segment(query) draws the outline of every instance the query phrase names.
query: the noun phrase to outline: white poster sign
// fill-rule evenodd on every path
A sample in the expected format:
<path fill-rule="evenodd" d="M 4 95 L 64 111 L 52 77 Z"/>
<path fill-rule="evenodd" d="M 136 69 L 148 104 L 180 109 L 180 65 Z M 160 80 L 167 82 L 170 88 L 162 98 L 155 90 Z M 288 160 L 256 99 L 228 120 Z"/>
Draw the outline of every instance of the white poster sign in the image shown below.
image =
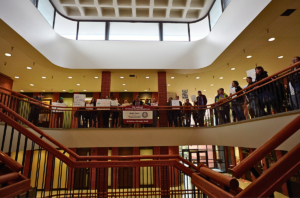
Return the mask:
<path fill-rule="evenodd" d="M 74 94 L 74 98 L 73 107 L 84 107 L 85 105 L 85 101 L 86 95 L 84 94 Z"/>
<path fill-rule="evenodd" d="M 233 88 L 230 88 L 230 96 L 232 93 L 232 95 L 236 93 L 235 87 L 231 87 Z M 236 95 L 232 97 L 233 98 L 237 97 L 236 96 Z"/>
<path fill-rule="evenodd" d="M 186 89 L 187 90 L 182 90 L 182 99 L 188 99 L 188 90 Z"/>
<path fill-rule="evenodd" d="M 65 103 L 52 102 L 52 105 L 54 106 L 67 107 L 67 104 Z M 58 112 L 64 112 L 60 110 L 65 110 L 65 108 L 54 107 L 51 108 L 53 109 L 52 112 L 60 113 Z"/>
<path fill-rule="evenodd" d="M 110 102 L 110 106 L 118 106 L 118 100 L 111 100 Z"/>
<path fill-rule="evenodd" d="M 92 104 L 86 104 L 86 107 L 94 107 L 94 105 Z M 85 108 L 88 110 L 95 110 L 92 108 Z"/>
<path fill-rule="evenodd" d="M 157 101 L 156 103 L 151 103 L 151 106 L 158 106 L 158 105 Z"/>
<path fill-rule="evenodd" d="M 251 69 L 251 70 L 246 71 L 247 77 L 251 77 L 252 78 L 252 82 L 255 82 L 256 78 L 256 76 L 255 69 Z"/>
<path fill-rule="evenodd" d="M 197 101 L 196 97 L 197 99 L 196 95 L 192 95 L 191 98 L 191 102 L 193 102 Z"/>
<path fill-rule="evenodd" d="M 179 100 L 172 100 L 172 106 L 180 106 Z M 181 109 L 179 108 L 172 108 L 175 109 Z"/>
<path fill-rule="evenodd" d="M 96 106 L 101 107 L 110 107 L 110 101 L 112 100 L 108 99 L 97 99 Z M 102 108 L 97 109 L 100 110 L 108 110 L 110 109 Z"/>

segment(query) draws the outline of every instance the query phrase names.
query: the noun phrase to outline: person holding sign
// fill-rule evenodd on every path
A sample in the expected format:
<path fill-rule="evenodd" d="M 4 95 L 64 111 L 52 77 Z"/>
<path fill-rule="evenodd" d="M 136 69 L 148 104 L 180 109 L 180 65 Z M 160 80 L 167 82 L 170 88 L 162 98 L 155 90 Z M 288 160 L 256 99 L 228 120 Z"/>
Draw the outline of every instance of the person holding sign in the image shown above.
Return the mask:
<path fill-rule="evenodd" d="M 86 108 L 89 110 L 90 110 L 89 112 L 88 110 L 89 122 L 89 127 L 92 128 L 96 128 L 97 119 L 96 121 L 96 119 L 98 114 L 96 113 L 98 112 L 93 110 L 97 110 L 93 108 Z M 96 105 L 96 100 L 93 98 L 92 98 L 90 103 L 86 106 L 95 107 Z M 93 111 L 91 111 L 92 109 Z M 94 126 L 93 124 L 94 122 Z"/>
<path fill-rule="evenodd" d="M 112 112 L 112 127 L 113 129 L 115 125 L 115 128 L 118 128 L 119 112 L 119 109 L 113 109 Z M 119 102 L 118 104 L 118 100 L 116 97 L 115 100 L 111 100 L 111 106 L 120 106 Z"/>
<path fill-rule="evenodd" d="M 195 103 L 194 101 L 194 105 L 198 106 L 198 118 L 199 126 L 202 127 L 204 126 L 204 122 L 205 112 L 207 110 L 203 109 L 206 108 L 207 100 L 206 96 L 201 94 L 203 93 L 200 91 L 198 91 L 198 98 L 197 96 Z"/>
<path fill-rule="evenodd" d="M 239 93 L 237 97 L 233 96 L 234 99 L 235 97 L 237 98 L 233 100 L 232 101 L 232 108 L 234 112 L 235 110 L 237 120 L 239 121 L 244 120 L 246 120 L 246 118 L 243 112 L 242 106 L 244 103 L 244 96 L 238 97 L 241 93 Z M 232 90 L 235 90 L 235 94 L 236 93 L 241 90 L 243 89 L 239 86 L 239 85 L 238 81 L 233 81 L 232 84 L 232 88 L 233 86 Z M 231 91 L 230 95 L 234 95 L 233 94 Z"/>
<path fill-rule="evenodd" d="M 174 122 L 175 127 L 177 127 L 177 121 L 175 121 L 174 111 L 172 110 L 168 110 L 168 119 L 169 127 L 172 127 L 173 125 L 173 120 Z M 172 103 L 173 98 L 171 97 L 170 96 L 168 103 L 167 101 L 167 106 L 171 106 L 169 107 L 167 108 L 170 109 L 171 109 Z"/>
<path fill-rule="evenodd" d="M 136 95 L 136 99 L 134 100 L 132 104 L 135 105 L 143 105 L 143 103 L 144 102 L 140 101 L 139 95 Z"/>
<path fill-rule="evenodd" d="M 30 108 L 31 108 L 30 114 L 28 120 L 28 121 L 33 123 L 36 127 L 37 126 L 39 117 L 40 106 L 42 103 L 42 99 L 44 98 L 44 94 L 40 92 L 38 96 L 34 96 L 33 99 L 34 99 L 40 102 L 41 103 L 36 102 L 37 105 L 33 104 L 30 104 Z"/>

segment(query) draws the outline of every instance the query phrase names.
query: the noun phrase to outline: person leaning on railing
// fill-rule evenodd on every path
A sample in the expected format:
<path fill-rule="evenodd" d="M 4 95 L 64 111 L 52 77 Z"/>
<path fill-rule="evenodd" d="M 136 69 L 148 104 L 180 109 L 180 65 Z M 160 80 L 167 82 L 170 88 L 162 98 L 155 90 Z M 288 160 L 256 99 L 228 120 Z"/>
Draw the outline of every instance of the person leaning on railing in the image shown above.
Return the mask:
<path fill-rule="evenodd" d="M 289 80 L 289 90 L 290 96 L 289 100 L 291 107 L 293 110 L 300 109 L 300 74 L 299 74 L 300 72 L 297 72 L 290 75 Z M 300 62 L 300 57 L 298 56 L 297 56 L 292 59 L 293 64 Z M 296 67 L 295 67 L 291 70 L 293 71 L 299 68 L 300 66 Z"/>
<path fill-rule="evenodd" d="M 93 110 L 88 112 L 89 120 L 89 128 L 96 128 L 97 119 L 98 115 L 98 111 L 93 111 L 95 110 L 97 110 L 93 108 Z M 93 98 L 92 97 L 90 104 L 93 105 L 94 108 L 96 105 L 96 100 Z M 94 122 L 94 126 L 93 124 Z"/>
<path fill-rule="evenodd" d="M 235 110 L 237 120 L 240 121 L 242 120 L 246 120 L 242 107 L 242 106 L 244 103 L 244 96 L 239 97 L 240 93 L 241 94 L 240 92 L 237 96 L 233 96 L 233 98 L 236 98 L 232 100 L 232 108 L 234 112 Z M 232 83 L 232 87 L 235 88 L 235 93 L 237 93 L 237 92 L 242 90 L 242 89 L 239 85 L 238 81 L 233 81 Z M 232 95 L 231 93 L 230 95 Z"/>
<path fill-rule="evenodd" d="M 192 108 L 191 110 L 192 105 L 189 101 L 189 99 L 186 99 L 186 102 L 184 104 L 184 113 L 186 118 L 186 122 L 185 127 L 190 127 L 191 125 L 191 116 Z"/>
<path fill-rule="evenodd" d="M 261 116 L 262 115 L 261 108 L 260 110 L 259 105 L 258 94 L 256 90 L 253 90 L 253 88 L 249 89 L 248 88 L 247 92 L 250 91 L 250 92 L 246 94 L 246 100 L 244 101 L 248 101 L 249 107 L 248 105 L 248 110 L 251 117 L 252 118 L 256 118 Z M 248 83 L 247 87 L 248 87 L 255 83 L 253 82 L 252 81 L 252 77 L 247 77 L 246 80 L 247 84 Z"/>
<path fill-rule="evenodd" d="M 223 88 L 220 88 L 218 91 L 219 94 L 216 97 L 216 102 L 221 102 L 217 104 L 218 106 L 216 108 L 219 115 L 218 116 L 219 120 L 219 124 L 229 123 L 230 121 L 229 113 L 230 109 L 229 108 L 229 103 L 227 103 L 224 99 L 228 97 L 229 96 L 225 93 Z"/>
<path fill-rule="evenodd" d="M 167 111 L 168 119 L 169 127 L 172 127 L 173 125 L 173 120 L 174 122 L 175 127 L 177 127 L 177 121 L 173 118 L 175 117 L 174 114 L 174 110 L 169 110 Z M 172 102 L 173 98 L 171 97 L 170 97 L 168 102 L 167 103 L 166 107 L 167 106 L 171 106 L 169 107 L 166 108 L 168 109 L 172 109 L 171 107 L 172 106 Z"/>
<path fill-rule="evenodd" d="M 205 95 L 204 94 L 203 96 L 201 91 L 198 91 L 198 95 L 195 102 L 194 101 L 194 105 L 199 106 L 198 108 L 197 106 L 198 112 L 198 118 L 199 126 L 202 127 L 204 126 L 205 110 L 207 102 L 207 99 Z"/>
<path fill-rule="evenodd" d="M 214 110 L 215 120 L 216 125 L 219 125 L 219 118 L 218 109 L 216 108 L 212 109 Z M 215 103 L 217 103 L 217 99 L 219 95 L 219 90 L 217 90 L 217 95 L 215 97 Z M 216 106 L 219 104 L 214 105 Z"/>
<path fill-rule="evenodd" d="M 40 103 L 36 102 L 35 102 L 37 105 L 30 103 L 30 106 L 31 110 L 29 116 L 28 121 L 33 123 L 36 127 L 37 126 L 39 117 L 40 105 L 41 103 L 42 105 L 42 99 L 44 98 L 44 94 L 40 92 L 38 96 L 35 96 L 32 98 L 38 101 L 40 101 Z"/>
<path fill-rule="evenodd" d="M 159 111 L 157 110 L 153 110 L 153 118 L 152 127 L 157 127 L 157 122 L 159 114 Z M 153 105 L 151 106 L 158 106 L 158 102 L 157 102 L 156 98 L 153 98 Z"/>
<path fill-rule="evenodd" d="M 173 122 L 177 122 L 175 123 L 179 122 L 179 126 L 182 127 L 182 110 L 181 109 L 179 110 L 175 110 L 174 114 L 175 118 L 175 121 Z M 179 100 L 179 104 L 179 106 L 182 106 L 182 102 L 180 101 L 179 98 L 179 96 L 176 96 L 176 100 Z"/>

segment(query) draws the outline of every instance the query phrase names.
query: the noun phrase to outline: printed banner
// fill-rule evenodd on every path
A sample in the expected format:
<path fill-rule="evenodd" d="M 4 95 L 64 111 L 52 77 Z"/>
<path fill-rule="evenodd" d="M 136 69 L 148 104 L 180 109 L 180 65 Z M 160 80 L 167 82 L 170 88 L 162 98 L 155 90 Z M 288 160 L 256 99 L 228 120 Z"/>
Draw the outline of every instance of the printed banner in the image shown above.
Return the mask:
<path fill-rule="evenodd" d="M 112 100 L 108 99 L 97 99 L 96 106 L 99 107 L 110 107 L 110 101 Z M 108 108 L 99 108 L 96 110 L 111 110 Z"/>
<path fill-rule="evenodd" d="M 52 108 L 52 112 L 59 113 L 64 111 L 60 111 L 62 110 L 65 110 L 65 108 L 53 107 Z M 55 106 L 67 107 L 67 104 L 66 103 L 62 103 L 52 102 L 52 105 Z"/>
<path fill-rule="evenodd" d="M 124 124 L 152 124 L 153 118 L 153 114 L 152 107 L 150 106 L 140 106 L 134 105 L 136 106 L 129 106 L 123 107 L 123 120 Z"/>

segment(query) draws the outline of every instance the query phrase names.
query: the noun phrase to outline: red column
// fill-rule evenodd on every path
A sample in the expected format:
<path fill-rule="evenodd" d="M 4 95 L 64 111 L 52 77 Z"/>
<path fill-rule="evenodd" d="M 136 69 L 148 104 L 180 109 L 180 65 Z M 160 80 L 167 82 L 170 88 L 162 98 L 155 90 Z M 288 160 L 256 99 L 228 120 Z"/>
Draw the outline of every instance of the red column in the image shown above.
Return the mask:
<path fill-rule="evenodd" d="M 68 190 L 73 190 L 74 183 L 75 177 L 74 179 L 75 175 L 75 169 L 70 167 L 69 166 L 68 175 Z M 70 150 L 72 150 L 75 154 L 76 152 L 76 148 L 70 148 Z M 72 156 L 68 157 L 72 160 L 74 160 L 76 159 Z"/>
<path fill-rule="evenodd" d="M 98 197 L 107 197 L 108 185 L 108 180 L 107 182 L 108 174 L 108 168 L 99 168 L 98 171 L 96 179 L 98 179 L 98 182 L 94 181 L 98 184 L 97 187 Z M 98 148 L 97 152 L 96 150 L 98 156 L 108 156 L 108 148 Z M 96 172 L 96 171 L 97 170 L 93 171 Z M 107 160 L 102 160 L 105 161 Z M 94 149 L 93 147 L 92 149 Z M 93 150 L 92 152 L 94 152 Z"/>
<path fill-rule="evenodd" d="M 179 170 L 174 168 L 175 167 L 171 167 L 172 170 L 170 170 L 170 179 L 171 183 L 170 181 L 172 187 L 180 185 L 179 184 L 179 180 L 180 172 Z M 169 146 L 169 155 L 179 155 L 179 146 Z M 177 161 L 179 161 L 178 159 Z"/>
<path fill-rule="evenodd" d="M 160 188 L 159 183 L 160 185 L 160 178 L 159 180 L 160 176 L 159 171 L 158 172 L 158 167 L 155 167 L 155 172 L 154 170 L 155 174 L 155 186 L 156 188 Z M 156 155 L 160 155 L 160 147 L 158 146 L 154 147 L 153 148 L 153 154 Z"/>
<path fill-rule="evenodd" d="M 1 73 L 0 74 L 0 86 L 1 88 L 5 88 L 11 90 L 12 90 L 13 82 L 13 81 L 10 77 L 5 75 Z M 2 90 L 0 91 L 6 94 L 10 95 L 11 93 L 7 91 Z"/>
<path fill-rule="evenodd" d="M 164 197 L 170 197 L 170 191 L 169 193 L 170 187 L 170 170 L 169 166 L 161 166 L 160 169 L 160 180 L 161 196 Z M 169 155 L 169 147 L 165 146 L 161 146 L 160 149 L 160 155 Z"/>
<path fill-rule="evenodd" d="M 91 168 L 91 174 L 90 172 L 91 182 L 91 189 L 95 190 L 93 189 L 95 189 L 96 179 L 96 168 Z M 97 148 L 91 148 L 91 156 L 97 156 Z M 93 160 L 91 161 L 95 161 L 97 160 Z"/>
<path fill-rule="evenodd" d="M 29 175 L 30 162 L 31 156 L 31 150 L 27 151 L 26 150 L 25 159 L 24 168 L 23 175 L 26 177 L 30 176 Z"/>
<path fill-rule="evenodd" d="M 140 178 L 138 177 L 140 177 L 139 172 L 140 168 L 139 167 L 135 167 L 137 168 L 133 169 L 133 175 L 134 173 L 133 178 L 133 184 L 134 188 L 139 188 L 139 187 L 140 181 L 139 183 Z M 140 155 L 139 147 L 133 147 L 133 155 Z M 136 161 L 140 161 L 137 159 L 133 160 Z"/>
<path fill-rule="evenodd" d="M 111 182 L 112 180 L 113 186 L 112 184 L 112 189 L 118 189 L 118 168 L 112 168 L 112 173 L 113 171 Z M 118 147 L 113 147 L 112 150 L 112 156 L 118 156 Z M 119 161 L 117 160 L 111 160 L 114 161 Z"/>
<path fill-rule="evenodd" d="M 133 92 L 133 102 L 135 100 L 137 95 L 139 95 L 139 92 Z"/>
<path fill-rule="evenodd" d="M 159 103 L 158 98 L 158 92 L 152 92 L 152 100 L 155 98 Z"/>
<path fill-rule="evenodd" d="M 51 122 L 51 128 L 57 128 L 57 117 L 55 113 L 52 113 Z M 61 93 L 56 92 L 54 93 L 53 94 L 52 102 L 55 102 L 59 100 L 60 94 Z"/>
<path fill-rule="evenodd" d="M 159 106 L 166 106 L 167 102 L 167 91 L 166 76 L 166 72 L 158 72 L 158 94 Z M 168 125 L 167 111 L 160 111 L 159 114 L 159 126 L 162 127 L 167 127 Z"/>
<path fill-rule="evenodd" d="M 113 92 L 113 99 L 112 97 L 113 101 L 116 97 L 120 103 L 119 92 Z"/>
<path fill-rule="evenodd" d="M 288 190 L 286 182 L 282 185 L 282 194 L 284 194 L 284 195 L 289 197 Z M 282 151 L 278 150 L 275 150 L 277 159 L 277 161 L 281 158 L 283 157 Z"/>
<path fill-rule="evenodd" d="M 225 162 L 225 166 L 227 174 L 228 172 L 229 164 L 228 153 L 228 149 L 227 151 L 228 147 L 224 146 L 223 148 L 224 148 Z"/>
<path fill-rule="evenodd" d="M 107 96 L 110 96 L 110 92 L 111 80 L 111 72 L 107 71 L 103 71 L 102 74 L 101 92 L 101 99 L 104 99 L 106 95 Z"/>

